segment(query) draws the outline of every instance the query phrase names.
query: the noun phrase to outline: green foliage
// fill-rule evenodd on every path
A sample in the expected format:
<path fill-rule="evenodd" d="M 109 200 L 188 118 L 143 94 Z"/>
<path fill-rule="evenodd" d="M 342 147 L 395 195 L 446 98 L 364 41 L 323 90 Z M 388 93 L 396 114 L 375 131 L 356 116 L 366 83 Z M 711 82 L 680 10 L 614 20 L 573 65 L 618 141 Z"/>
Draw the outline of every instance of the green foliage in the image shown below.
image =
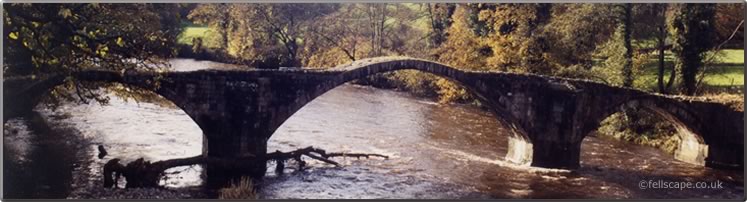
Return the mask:
<path fill-rule="evenodd" d="M 645 109 L 635 109 L 629 108 L 624 111 L 612 115 L 603 121 L 597 131 L 598 135 L 642 145 L 655 147 L 663 150 L 668 153 L 673 154 L 682 139 L 677 135 L 677 131 L 671 123 L 650 112 Z"/>
<path fill-rule="evenodd" d="M 550 23 L 546 27 L 550 42 L 548 60 L 555 65 L 555 71 L 563 71 L 564 68 L 575 66 L 579 66 L 588 69 L 592 67 L 593 63 L 593 55 L 600 45 L 608 43 L 616 40 L 612 38 L 617 26 L 616 12 L 614 10 L 614 5 L 604 4 L 562 4 L 556 6 L 553 11 L 553 17 Z"/>

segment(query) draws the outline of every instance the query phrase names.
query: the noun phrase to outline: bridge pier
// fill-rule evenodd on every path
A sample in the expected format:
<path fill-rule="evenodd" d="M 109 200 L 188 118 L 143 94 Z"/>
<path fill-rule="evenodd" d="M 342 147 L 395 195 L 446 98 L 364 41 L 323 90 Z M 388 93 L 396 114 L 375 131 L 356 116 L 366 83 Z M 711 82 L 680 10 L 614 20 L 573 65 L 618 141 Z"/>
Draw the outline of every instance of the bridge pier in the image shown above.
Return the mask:
<path fill-rule="evenodd" d="M 719 168 L 738 169 L 742 169 L 744 166 L 744 150 L 743 145 L 736 143 L 724 143 L 720 144 L 712 144 L 708 145 L 708 155 L 704 162 L 707 167 Z"/>
<path fill-rule="evenodd" d="M 532 162 L 533 158 L 533 145 L 530 141 L 523 137 L 516 135 L 512 135 L 508 137 L 508 151 L 505 159 L 513 163 L 520 165 L 528 165 Z"/>
<path fill-rule="evenodd" d="M 576 142 L 570 143 L 553 141 L 549 140 L 549 141 L 540 140 L 531 142 L 521 137 L 508 137 L 508 152 L 506 156 L 507 161 L 520 165 L 530 165 L 536 167 L 552 168 L 571 169 L 579 167 L 580 153 L 581 142 Z"/>
<path fill-rule="evenodd" d="M 568 169 L 574 169 L 580 167 L 580 152 L 581 142 L 568 142 L 546 141 L 534 141 L 533 159 L 531 165 L 537 167 Z"/>
<path fill-rule="evenodd" d="M 697 135 L 690 132 L 682 129 L 678 129 L 678 134 L 681 139 L 680 143 L 677 148 L 674 152 L 674 158 L 680 161 L 686 162 L 692 164 L 704 166 L 705 164 L 705 160 L 708 155 L 709 146 L 703 143 L 697 137 Z"/>
<path fill-rule="evenodd" d="M 258 157 L 254 162 L 250 162 L 250 167 L 229 167 L 218 165 L 205 165 L 206 185 L 209 187 L 221 188 L 226 186 L 230 182 L 238 180 L 242 177 L 246 176 L 254 180 L 261 180 L 264 176 L 267 170 L 266 161 L 261 159 L 267 154 L 267 139 L 257 135 L 241 134 L 216 134 L 214 135 L 205 135 L 204 141 L 203 155 L 211 157 L 225 158 Z"/>

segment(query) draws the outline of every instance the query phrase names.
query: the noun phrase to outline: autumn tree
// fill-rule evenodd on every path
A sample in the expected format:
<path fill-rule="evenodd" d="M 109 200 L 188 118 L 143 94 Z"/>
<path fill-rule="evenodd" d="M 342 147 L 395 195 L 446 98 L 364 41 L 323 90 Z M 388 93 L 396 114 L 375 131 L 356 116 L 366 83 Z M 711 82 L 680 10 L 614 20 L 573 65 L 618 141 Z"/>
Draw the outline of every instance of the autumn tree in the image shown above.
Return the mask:
<path fill-rule="evenodd" d="M 455 12 L 456 6 L 455 4 L 435 3 L 427 3 L 425 5 L 427 10 L 427 14 L 431 30 L 429 34 L 429 46 L 432 48 L 438 47 L 447 40 L 447 30 L 451 25 L 453 23 L 452 16 Z"/>
<path fill-rule="evenodd" d="M 484 29 L 491 49 L 491 56 L 488 60 L 488 64 L 501 70 L 516 71 L 523 71 L 535 73 L 550 73 L 552 68 L 545 58 L 545 54 L 549 46 L 547 38 L 543 31 L 551 16 L 551 12 L 552 4 L 478 4 L 476 6 L 479 11 L 478 19 L 486 24 Z"/>
<path fill-rule="evenodd" d="M 447 40 L 435 52 L 439 61 L 452 66 L 464 69 L 477 70 L 488 70 L 487 59 L 491 56 L 489 53 L 491 47 L 486 43 L 484 38 L 479 37 L 475 30 L 471 25 L 474 23 L 470 17 L 472 15 L 469 6 L 460 5 L 455 8 L 452 18 L 451 26 L 446 30 Z M 443 79 L 439 79 L 436 84 L 439 88 L 438 92 L 441 97 L 442 102 L 448 102 L 465 98 L 469 97 L 466 91 Z"/>
<path fill-rule="evenodd" d="M 364 34 L 364 30 L 369 26 L 363 12 L 360 11 L 359 5 L 355 4 L 342 4 L 338 10 L 321 18 L 312 25 L 309 30 L 311 34 L 308 38 L 311 39 L 307 45 L 312 53 L 306 64 L 312 67 L 328 67 L 350 62 L 357 60 L 367 55 L 370 48 L 367 47 Z"/>
<path fill-rule="evenodd" d="M 178 16 L 174 5 L 160 4 L 5 4 L 3 16 L 4 24 L 4 76 L 48 74 L 53 73 L 68 73 L 85 69 L 102 69 L 121 70 L 130 68 L 151 69 L 165 66 L 162 58 L 170 57 L 175 54 L 173 45 L 180 30 L 177 20 Z M 75 98 L 100 98 L 100 96 L 90 89 L 98 87 L 77 82 L 72 76 L 62 90 L 54 89 L 51 98 Z"/>

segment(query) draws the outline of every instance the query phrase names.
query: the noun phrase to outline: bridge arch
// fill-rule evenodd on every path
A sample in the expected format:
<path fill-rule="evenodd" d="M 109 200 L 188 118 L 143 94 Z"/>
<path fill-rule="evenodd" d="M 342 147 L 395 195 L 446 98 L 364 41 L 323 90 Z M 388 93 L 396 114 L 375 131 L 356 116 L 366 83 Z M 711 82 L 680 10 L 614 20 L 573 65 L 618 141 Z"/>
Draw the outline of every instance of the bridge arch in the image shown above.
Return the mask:
<path fill-rule="evenodd" d="M 53 89 L 70 81 L 65 80 L 68 75 L 57 74 L 42 78 L 19 78 L 21 79 L 12 78 L 5 81 L 4 98 L 4 109 L 11 112 L 4 112 L 4 121 L 14 117 L 19 116 L 39 105 L 43 98 L 49 94 Z M 205 131 L 205 125 L 199 119 L 198 115 L 194 113 L 194 110 L 189 110 L 191 107 L 190 102 L 172 88 L 160 88 L 156 82 L 157 74 L 147 74 L 135 76 L 128 76 L 112 71 L 87 71 L 72 74 L 79 80 L 85 82 L 90 82 L 113 83 L 123 85 L 128 88 L 132 88 L 150 92 L 159 97 L 169 101 L 190 117 L 201 130 Z M 32 81 L 32 85 L 26 85 L 30 80 Z M 207 144 L 203 144 L 203 150 L 205 150 Z M 204 136 L 203 141 L 208 140 Z"/>
<path fill-rule="evenodd" d="M 492 86 L 481 81 L 469 78 L 469 74 L 474 73 L 460 70 L 441 63 L 421 59 L 405 57 L 379 57 L 360 60 L 356 61 L 327 70 L 328 71 L 338 72 L 338 74 L 331 80 L 318 84 L 311 93 L 306 96 L 299 96 L 298 100 L 292 106 L 288 118 L 307 104 L 325 93 L 343 84 L 377 74 L 402 70 L 414 70 L 435 75 L 448 80 L 466 89 L 468 93 L 472 95 L 482 103 L 486 104 L 499 123 L 508 128 L 508 141 L 509 149 L 506 155 L 506 159 L 512 162 L 527 165 L 532 161 L 533 148 L 531 139 L 524 127 L 519 120 L 515 118 L 511 110 L 506 107 L 506 103 L 497 103 L 498 100 L 510 100 L 501 97 L 505 95 L 511 95 L 511 92 L 503 90 L 499 88 L 488 88 Z M 277 124 L 277 129 L 284 121 Z"/>
<path fill-rule="evenodd" d="M 641 108 L 651 113 L 658 118 L 662 119 L 673 126 L 681 141 L 674 153 L 675 159 L 689 163 L 699 165 L 704 165 L 708 152 L 708 144 L 707 140 L 703 135 L 700 129 L 701 120 L 697 114 L 689 109 L 683 103 L 674 101 L 666 97 L 644 95 L 621 100 L 608 106 L 597 116 L 592 119 L 592 123 L 585 130 L 584 134 L 587 135 L 592 131 L 596 130 L 600 127 L 602 122 L 616 113 L 622 112 L 624 107 Z"/>

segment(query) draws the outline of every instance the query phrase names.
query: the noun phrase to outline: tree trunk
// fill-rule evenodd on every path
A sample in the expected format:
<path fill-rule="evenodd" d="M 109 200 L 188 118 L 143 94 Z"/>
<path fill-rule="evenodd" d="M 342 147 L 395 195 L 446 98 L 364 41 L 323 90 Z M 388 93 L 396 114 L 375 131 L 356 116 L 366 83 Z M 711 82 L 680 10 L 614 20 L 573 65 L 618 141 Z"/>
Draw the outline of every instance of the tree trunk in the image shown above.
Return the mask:
<path fill-rule="evenodd" d="M 668 94 L 668 87 L 665 87 L 664 82 L 665 60 L 665 41 L 667 32 L 666 31 L 666 26 L 665 22 L 661 22 L 658 28 L 659 33 L 657 37 L 658 43 L 658 80 L 657 78 L 658 84 L 659 92 L 664 94 Z M 656 13 L 661 13 L 666 9 L 661 9 L 662 5 L 654 4 L 654 8 Z"/>
<path fill-rule="evenodd" d="M 224 9 L 221 24 L 221 31 L 220 29 L 222 40 L 222 46 L 227 53 L 229 41 L 228 39 L 229 25 L 229 21 L 232 19 L 228 10 L 230 7 L 230 5 L 223 3 L 225 4 L 221 4 L 221 7 Z"/>
<path fill-rule="evenodd" d="M 624 5 L 624 13 L 622 27 L 623 25 L 623 34 L 625 50 L 624 58 L 623 71 L 623 78 L 624 76 L 623 86 L 627 87 L 631 87 L 633 83 L 634 78 L 633 77 L 632 70 L 633 66 L 632 62 L 633 52 L 631 43 L 632 15 L 632 4 L 628 3 Z"/>
<path fill-rule="evenodd" d="M 276 170 L 280 175 L 285 167 L 285 161 L 292 159 L 296 160 L 299 164 L 299 170 L 302 170 L 306 164 L 302 159 L 302 155 L 336 166 L 340 166 L 340 164 L 328 159 L 332 157 L 354 157 L 359 158 L 363 157 L 368 158 L 374 156 L 388 159 L 388 156 L 376 154 L 354 153 L 328 153 L 324 150 L 311 147 L 307 147 L 289 152 L 282 152 L 278 151 L 266 154 L 264 157 L 259 157 L 252 156 L 236 158 L 227 158 L 211 157 L 200 155 L 192 157 L 159 161 L 152 163 L 141 158 L 127 164 L 126 166 L 119 163 L 120 159 L 112 159 L 104 165 L 104 186 L 108 188 L 111 187 L 116 187 L 119 176 L 124 176 L 127 182 L 125 188 L 152 187 L 157 187 L 160 180 L 163 175 L 165 170 L 176 167 L 200 164 L 216 167 L 230 168 L 240 170 L 249 170 L 253 167 L 267 165 L 258 165 L 252 162 L 266 162 L 269 160 L 278 161 Z"/>

